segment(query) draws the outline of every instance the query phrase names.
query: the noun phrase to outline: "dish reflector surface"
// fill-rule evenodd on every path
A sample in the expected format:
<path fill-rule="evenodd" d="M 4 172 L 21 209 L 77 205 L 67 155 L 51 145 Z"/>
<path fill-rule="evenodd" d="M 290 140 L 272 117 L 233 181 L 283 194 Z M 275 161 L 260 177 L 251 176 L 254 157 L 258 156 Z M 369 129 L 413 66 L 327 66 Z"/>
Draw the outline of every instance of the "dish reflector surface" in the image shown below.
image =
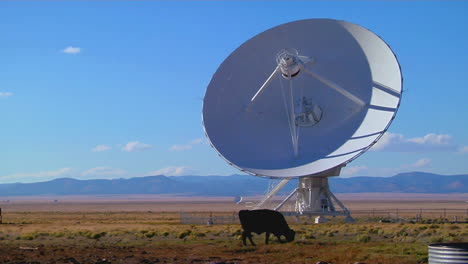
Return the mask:
<path fill-rule="evenodd" d="M 307 19 L 283 24 L 261 33 L 244 43 L 225 59 L 214 75 L 207 89 L 203 104 L 203 120 L 205 131 L 211 144 L 228 163 L 244 171 L 261 176 L 287 178 L 313 175 L 347 163 L 364 152 L 377 141 L 386 130 L 393 119 L 399 106 L 402 92 L 402 78 L 399 64 L 390 47 L 371 31 L 352 23 L 330 19 Z M 291 52 L 293 59 L 297 60 L 297 67 L 293 67 L 295 76 L 285 76 L 276 57 L 286 50 Z"/>

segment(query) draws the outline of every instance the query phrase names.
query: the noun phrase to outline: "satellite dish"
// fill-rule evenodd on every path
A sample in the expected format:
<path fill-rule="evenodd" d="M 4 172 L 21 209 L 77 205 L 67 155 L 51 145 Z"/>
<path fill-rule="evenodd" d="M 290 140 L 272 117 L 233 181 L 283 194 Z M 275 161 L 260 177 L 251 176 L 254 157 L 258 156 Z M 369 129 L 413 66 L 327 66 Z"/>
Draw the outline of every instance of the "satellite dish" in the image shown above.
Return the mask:
<path fill-rule="evenodd" d="M 394 118 L 399 106 L 402 93 L 402 77 L 399 64 L 391 49 L 381 38 L 361 26 L 344 21 L 329 19 L 308 19 L 283 24 L 262 32 L 244 43 L 225 59 L 211 79 L 204 98 L 203 111 L 203 121 L 205 132 L 213 148 L 231 165 L 245 172 L 258 176 L 288 179 L 300 177 L 298 188 L 309 188 L 316 183 L 329 192 L 327 177 L 339 175 L 340 169 L 370 148 L 385 132 Z M 322 190 L 316 200 L 322 200 L 327 191 Z M 311 210 L 319 209 L 317 204 Z M 311 204 L 305 205 L 309 211 Z"/>
<path fill-rule="evenodd" d="M 236 204 L 240 204 L 242 202 L 243 198 L 242 196 L 238 195 L 237 194 L 234 198 L 234 201 Z"/>

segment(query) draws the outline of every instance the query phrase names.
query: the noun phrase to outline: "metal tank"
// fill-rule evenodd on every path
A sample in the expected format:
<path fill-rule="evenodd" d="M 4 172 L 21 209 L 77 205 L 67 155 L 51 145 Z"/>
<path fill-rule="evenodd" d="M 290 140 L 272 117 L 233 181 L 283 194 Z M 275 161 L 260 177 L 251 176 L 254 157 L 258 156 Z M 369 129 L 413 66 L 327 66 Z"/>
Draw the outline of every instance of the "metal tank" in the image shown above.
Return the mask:
<path fill-rule="evenodd" d="M 431 244 L 428 246 L 429 256 L 429 264 L 468 264 L 468 243 L 439 243 L 437 244 Z"/>

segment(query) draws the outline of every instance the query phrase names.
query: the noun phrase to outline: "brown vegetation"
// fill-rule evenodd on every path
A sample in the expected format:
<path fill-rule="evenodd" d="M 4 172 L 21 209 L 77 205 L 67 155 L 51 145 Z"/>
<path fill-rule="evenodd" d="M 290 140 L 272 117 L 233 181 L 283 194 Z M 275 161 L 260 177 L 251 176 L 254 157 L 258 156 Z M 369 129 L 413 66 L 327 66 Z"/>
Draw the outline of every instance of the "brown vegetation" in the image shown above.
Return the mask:
<path fill-rule="evenodd" d="M 254 236 L 257 247 L 241 245 L 239 224 L 219 225 L 200 225 L 180 224 L 179 218 L 180 214 L 174 210 L 167 212 L 147 210 L 121 211 L 105 211 L 118 205 L 113 204 L 100 210 L 83 211 L 89 204 L 74 201 L 67 204 L 67 210 L 54 210 L 44 211 L 36 205 L 35 210 L 26 211 L 14 210 L 15 202 L 3 210 L 4 215 L 3 220 L 4 224 L 0 225 L 0 263 L 316 263 L 320 261 L 331 263 L 427 263 L 427 243 L 468 241 L 468 223 L 443 223 L 439 217 L 430 223 L 426 218 L 423 223 L 380 223 L 364 217 L 359 218 L 357 223 L 347 224 L 341 220 L 335 219 L 328 223 L 317 225 L 311 224 L 313 219 L 304 218 L 297 222 L 288 217 L 289 225 L 297 232 L 295 241 L 287 244 L 280 244 L 274 240 L 268 245 L 264 245 L 264 236 Z M 134 208 L 145 208 L 146 203 L 140 204 L 134 203 Z M 213 215 L 232 214 L 219 211 Z M 34 207 L 30 203 L 19 206 L 23 208 L 27 206 Z"/>

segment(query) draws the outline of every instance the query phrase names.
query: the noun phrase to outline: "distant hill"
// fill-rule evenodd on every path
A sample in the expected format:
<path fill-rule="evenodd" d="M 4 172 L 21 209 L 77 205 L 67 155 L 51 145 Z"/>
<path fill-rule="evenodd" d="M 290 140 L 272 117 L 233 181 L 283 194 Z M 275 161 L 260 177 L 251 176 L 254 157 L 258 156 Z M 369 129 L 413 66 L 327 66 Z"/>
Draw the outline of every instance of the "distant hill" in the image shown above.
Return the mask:
<path fill-rule="evenodd" d="M 420 172 L 410 172 L 398 174 L 392 177 L 364 177 L 342 178 L 337 177 L 330 179 L 330 184 L 332 191 L 340 193 L 382 192 L 417 193 L 468 193 L 468 175 L 460 175 L 444 176 L 430 173 Z"/>
<path fill-rule="evenodd" d="M 126 179 L 98 180 L 80 180 L 69 178 L 62 178 L 44 182 L 28 183 L 0 184 L 0 196 L 58 195 L 89 195 L 112 194 L 161 194 L 211 196 L 260 195 L 265 193 L 270 180 L 248 175 L 216 176 L 167 176 L 159 175 Z M 354 177 L 350 178 L 334 177 L 330 178 L 330 186 L 333 192 L 338 193 L 390 192 L 399 193 L 468 193 L 468 175 L 459 175 L 445 176 L 422 172 L 401 173 L 392 177 Z M 280 194 L 290 193 L 297 185 L 297 180 L 291 180 L 282 190 Z"/>

